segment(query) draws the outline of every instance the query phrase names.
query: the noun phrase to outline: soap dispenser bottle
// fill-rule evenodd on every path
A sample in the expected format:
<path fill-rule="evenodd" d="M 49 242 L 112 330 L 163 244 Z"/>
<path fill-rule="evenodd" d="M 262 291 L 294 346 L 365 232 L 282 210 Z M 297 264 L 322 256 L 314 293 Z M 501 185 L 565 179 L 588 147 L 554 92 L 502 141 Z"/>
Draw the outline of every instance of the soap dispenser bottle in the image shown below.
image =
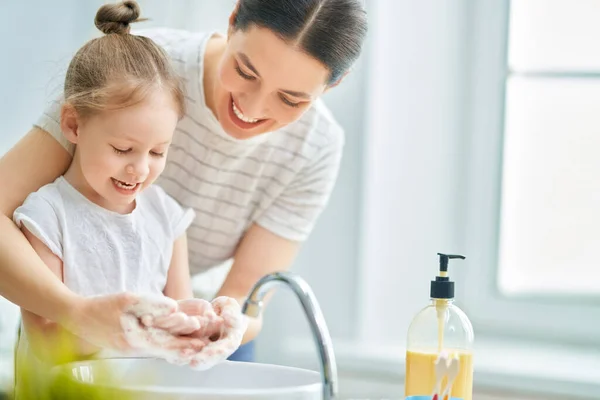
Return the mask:
<path fill-rule="evenodd" d="M 464 259 L 464 256 L 439 253 L 439 275 L 431 282 L 429 305 L 422 309 L 413 319 L 408 329 L 406 357 L 405 394 L 407 400 L 472 400 L 473 366 L 472 350 L 474 335 L 472 325 L 465 313 L 454 304 L 454 282 L 450 280 L 448 273 L 448 264 L 451 259 Z"/>

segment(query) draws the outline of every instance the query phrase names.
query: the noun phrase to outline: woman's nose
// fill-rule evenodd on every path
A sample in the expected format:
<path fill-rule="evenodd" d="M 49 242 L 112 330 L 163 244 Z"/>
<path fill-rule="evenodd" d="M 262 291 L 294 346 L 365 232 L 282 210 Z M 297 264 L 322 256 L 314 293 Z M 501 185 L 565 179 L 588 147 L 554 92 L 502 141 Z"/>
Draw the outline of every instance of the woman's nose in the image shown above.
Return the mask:
<path fill-rule="evenodd" d="M 267 96 L 257 93 L 255 94 L 241 99 L 239 105 L 242 113 L 246 118 L 261 119 L 265 118 L 268 113 Z"/>

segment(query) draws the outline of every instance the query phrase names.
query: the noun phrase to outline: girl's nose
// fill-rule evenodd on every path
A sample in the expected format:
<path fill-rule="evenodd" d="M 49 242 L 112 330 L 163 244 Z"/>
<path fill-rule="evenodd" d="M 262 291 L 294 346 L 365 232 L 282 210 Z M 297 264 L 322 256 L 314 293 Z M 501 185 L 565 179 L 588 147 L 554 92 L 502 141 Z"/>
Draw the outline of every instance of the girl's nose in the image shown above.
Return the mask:
<path fill-rule="evenodd" d="M 133 177 L 136 182 L 144 180 L 148 174 L 149 170 L 148 163 L 143 160 L 138 161 L 138 162 L 127 165 L 126 172 Z"/>

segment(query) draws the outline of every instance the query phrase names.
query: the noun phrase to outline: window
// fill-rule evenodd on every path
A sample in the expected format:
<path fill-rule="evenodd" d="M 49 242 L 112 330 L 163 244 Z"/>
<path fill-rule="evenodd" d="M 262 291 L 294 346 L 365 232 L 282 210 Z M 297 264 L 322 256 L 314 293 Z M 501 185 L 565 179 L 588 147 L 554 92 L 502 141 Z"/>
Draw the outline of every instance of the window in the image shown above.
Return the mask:
<path fill-rule="evenodd" d="M 597 42 L 600 37 L 600 0 L 512 0 L 508 8 L 503 2 L 481 2 L 478 10 L 472 92 L 472 130 L 467 235 L 471 258 L 468 278 L 470 314 L 483 329 L 580 342 L 600 343 L 600 335 L 595 334 L 600 326 L 600 187 L 600 47 Z"/>

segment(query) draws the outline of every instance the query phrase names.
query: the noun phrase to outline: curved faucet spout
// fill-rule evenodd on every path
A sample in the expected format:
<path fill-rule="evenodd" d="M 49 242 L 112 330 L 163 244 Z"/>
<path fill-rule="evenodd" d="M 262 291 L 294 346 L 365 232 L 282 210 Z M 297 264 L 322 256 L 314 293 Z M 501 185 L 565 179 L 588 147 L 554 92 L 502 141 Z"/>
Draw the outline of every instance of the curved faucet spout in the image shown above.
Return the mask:
<path fill-rule="evenodd" d="M 286 272 L 276 272 L 263 277 L 254 285 L 242 307 L 242 312 L 251 317 L 258 317 L 262 310 L 264 296 L 274 287 L 282 284 L 288 287 L 295 293 L 299 300 L 310 325 L 313 337 L 318 348 L 321 366 L 323 393 L 323 400 L 337 399 L 338 393 L 337 370 L 331 338 L 325 320 L 315 296 L 310 287 L 304 279 L 292 273 Z"/>

